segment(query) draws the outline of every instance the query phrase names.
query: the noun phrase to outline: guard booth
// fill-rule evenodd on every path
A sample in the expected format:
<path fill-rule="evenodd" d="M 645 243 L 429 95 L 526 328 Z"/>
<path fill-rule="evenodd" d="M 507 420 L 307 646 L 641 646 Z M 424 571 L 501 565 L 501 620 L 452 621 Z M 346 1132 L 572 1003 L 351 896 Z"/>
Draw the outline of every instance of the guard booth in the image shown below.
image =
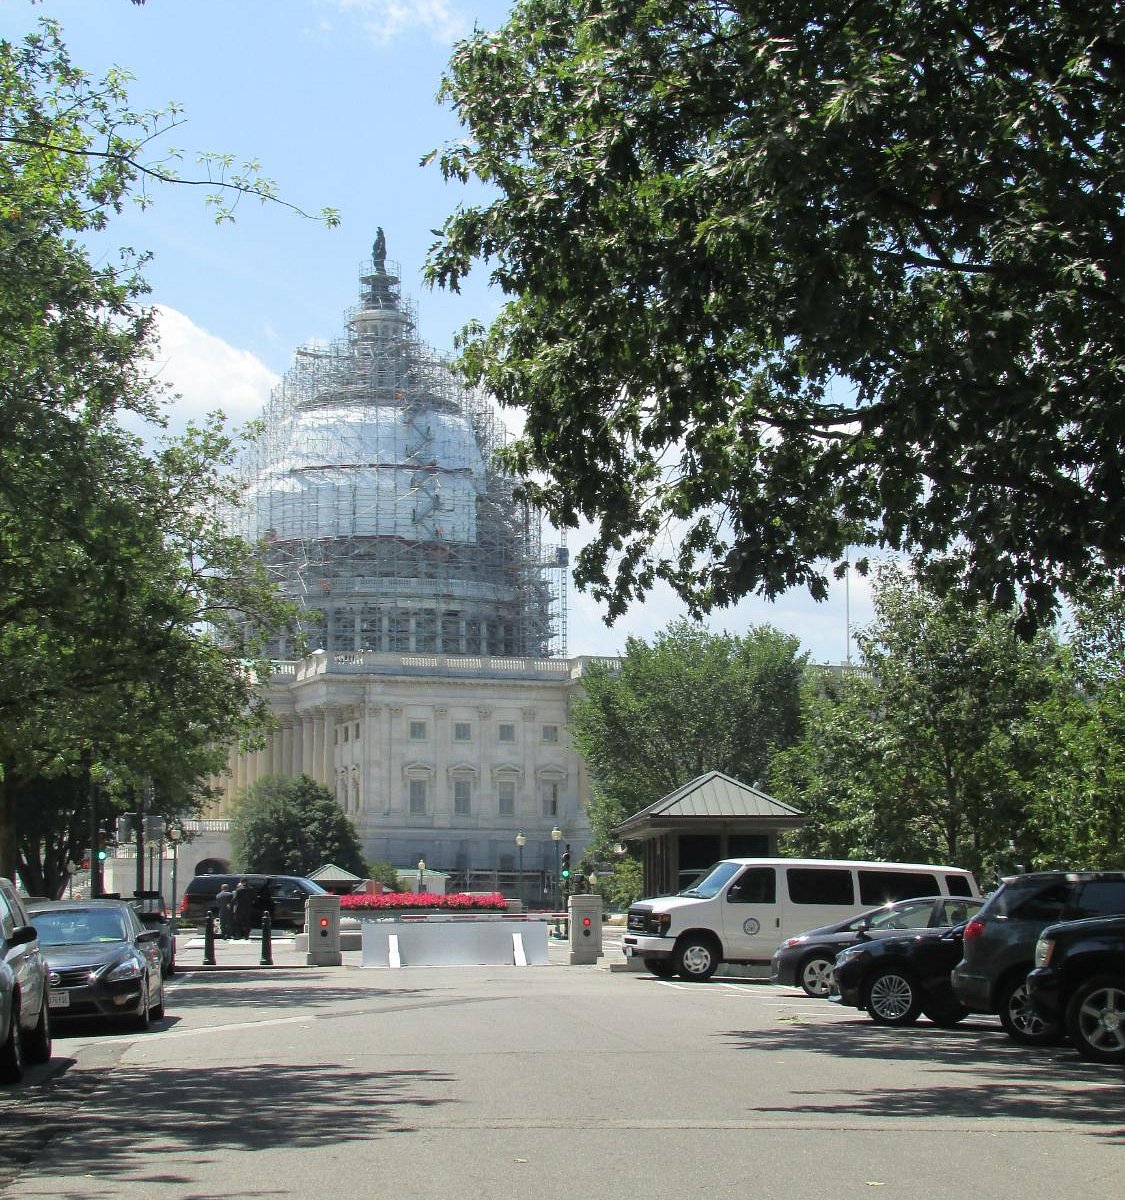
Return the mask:
<path fill-rule="evenodd" d="M 642 853 L 644 897 L 673 894 L 690 886 L 694 879 L 724 857 L 776 857 L 778 836 L 805 824 L 805 814 L 746 784 L 715 770 L 695 779 L 625 820 L 611 831 L 614 837 L 625 843 L 640 843 Z"/>

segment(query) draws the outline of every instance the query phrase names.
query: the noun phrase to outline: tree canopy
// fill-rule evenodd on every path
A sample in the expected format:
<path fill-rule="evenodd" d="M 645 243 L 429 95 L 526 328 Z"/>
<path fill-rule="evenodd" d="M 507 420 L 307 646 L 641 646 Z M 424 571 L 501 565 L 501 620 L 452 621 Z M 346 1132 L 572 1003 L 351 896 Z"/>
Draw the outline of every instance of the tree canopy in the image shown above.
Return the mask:
<path fill-rule="evenodd" d="M 576 580 L 606 602 L 611 619 L 664 578 L 697 613 L 755 591 L 769 598 L 797 584 L 821 599 L 851 545 L 905 551 L 1003 612 L 1020 603 L 1025 633 L 1086 580 L 1123 571 L 1123 262 L 1125 11 L 1110 0 L 1029 5 L 983 0 L 955 4 L 654 0 L 521 0 L 498 32 L 479 31 L 456 48 L 442 90 L 467 131 L 439 156 L 447 178 L 482 181 L 491 199 L 463 206 L 445 222 L 428 260 L 429 279 L 454 289 L 479 259 L 508 298 L 491 328 L 466 331 L 464 362 L 470 377 L 527 418 L 507 461 L 560 526 L 593 521 L 597 536 L 577 557 Z"/>
<path fill-rule="evenodd" d="M 238 870 L 305 876 L 329 862 L 364 878 L 367 870 L 354 826 L 327 789 L 303 774 L 298 778 L 267 776 L 256 781 L 237 799 L 231 828 L 232 850 Z"/>
<path fill-rule="evenodd" d="M 798 736 L 800 682 L 806 664 L 797 639 L 764 625 L 742 635 L 714 634 L 689 621 L 676 621 L 650 642 L 630 636 L 618 668 L 593 662 L 583 677 L 584 694 L 573 707 L 570 723 L 575 745 L 584 757 L 592 777 L 594 795 L 588 812 L 598 852 L 604 855 L 612 841 L 609 830 L 621 820 L 709 770 L 718 770 L 752 784 L 766 779 L 773 754 Z"/>
<path fill-rule="evenodd" d="M 153 128 L 130 110 L 119 74 L 95 82 L 73 66 L 52 22 L 17 45 L 0 40 L 0 874 L 21 873 L 50 891 L 63 864 L 89 841 L 89 766 L 107 809 L 130 807 L 135 789 L 151 779 L 160 813 L 191 811 L 231 741 L 252 736 L 266 718 L 252 628 L 282 625 L 290 612 L 243 541 L 228 534 L 222 510 L 237 498 L 228 474 L 236 446 L 218 415 L 150 451 L 118 422 L 128 412 L 159 424 L 166 392 L 152 380 L 153 317 L 141 304 L 146 288 L 133 255 L 95 267 L 82 237 L 105 226 L 147 173 L 135 160 Z"/>
<path fill-rule="evenodd" d="M 1025 868 L 1118 866 L 1123 852 L 1121 732 L 1125 645 L 1109 616 L 1115 605 L 1104 598 L 1083 612 L 1075 638 L 1065 644 L 1046 631 L 1027 642 L 1017 634 L 1014 616 L 970 608 L 890 567 L 878 577 L 875 621 L 858 635 L 863 669 L 837 678 L 811 676 L 803 697 L 801 740 L 775 758 L 770 781 L 772 793 L 807 812 L 808 825 L 788 838 L 790 850 L 833 856 L 945 862 L 975 870 L 983 885 L 997 874 Z"/>

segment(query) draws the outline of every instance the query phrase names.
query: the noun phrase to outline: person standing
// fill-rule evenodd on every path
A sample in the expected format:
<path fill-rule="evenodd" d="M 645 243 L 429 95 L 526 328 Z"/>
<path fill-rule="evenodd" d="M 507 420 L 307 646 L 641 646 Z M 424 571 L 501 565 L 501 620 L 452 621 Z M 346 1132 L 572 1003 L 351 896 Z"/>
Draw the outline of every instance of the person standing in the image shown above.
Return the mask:
<path fill-rule="evenodd" d="M 224 882 L 216 895 L 215 900 L 218 915 L 219 935 L 223 940 L 228 940 L 232 937 L 234 922 L 234 895 L 228 883 Z"/>
<path fill-rule="evenodd" d="M 245 879 L 240 879 L 233 893 L 233 899 L 232 903 L 234 927 L 234 936 L 239 939 L 249 939 L 252 920 L 253 892 Z"/>

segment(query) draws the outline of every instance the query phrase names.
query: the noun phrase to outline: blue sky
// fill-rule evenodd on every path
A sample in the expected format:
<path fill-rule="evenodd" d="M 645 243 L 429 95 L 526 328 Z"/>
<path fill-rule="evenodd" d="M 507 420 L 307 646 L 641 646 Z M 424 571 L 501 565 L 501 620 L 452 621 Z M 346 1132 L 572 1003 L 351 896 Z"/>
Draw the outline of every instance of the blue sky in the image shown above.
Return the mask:
<path fill-rule="evenodd" d="M 460 135 L 455 115 L 434 100 L 453 42 L 477 26 L 497 29 L 512 6 L 493 0 L 151 0 L 141 8 L 123 0 L 0 0 L 0 35 L 10 40 L 27 32 L 41 15 L 58 19 L 75 64 L 96 76 L 117 65 L 136 77 L 128 89 L 136 109 L 182 104 L 184 122 L 166 141 L 185 152 L 180 172 L 190 176 L 195 151 L 216 151 L 258 160 L 285 199 L 309 211 L 334 206 L 343 220 L 335 231 L 276 206 L 243 200 L 235 224 L 216 226 L 198 188 L 158 187 L 146 211 L 130 209 L 112 222 L 95 251 L 109 256 L 121 245 L 153 253 L 146 274 L 161 312 L 162 342 L 159 370 L 180 395 L 174 422 L 220 407 L 237 421 L 254 417 L 301 343 L 341 336 L 345 311 L 356 302 L 357 266 L 368 256 L 377 225 L 385 228 L 389 257 L 402 266 L 403 289 L 417 305 L 421 337 L 440 350 L 450 350 L 455 332 L 470 319 L 490 320 L 500 305 L 479 271 L 455 295 L 425 290 L 419 274 L 435 228 L 472 193 L 443 181 L 437 165 L 419 166 L 425 153 Z M 765 621 L 797 636 L 816 662 L 840 661 L 846 650 L 847 607 L 853 628 L 871 618 L 869 585 L 856 578 L 846 602 L 843 584 L 820 606 L 798 591 L 771 605 L 754 598 L 712 617 L 710 626 L 735 632 Z M 627 633 L 649 638 L 683 610 L 664 590 L 607 629 L 598 605 L 570 587 L 569 654 L 619 653 Z"/>

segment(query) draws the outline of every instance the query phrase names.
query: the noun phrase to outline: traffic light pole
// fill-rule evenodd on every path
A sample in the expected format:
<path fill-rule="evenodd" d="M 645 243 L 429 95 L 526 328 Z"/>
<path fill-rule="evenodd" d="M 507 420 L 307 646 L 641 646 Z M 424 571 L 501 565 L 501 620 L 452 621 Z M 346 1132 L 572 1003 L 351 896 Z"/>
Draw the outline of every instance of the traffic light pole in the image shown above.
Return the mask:
<path fill-rule="evenodd" d="M 89 808 L 89 835 L 90 852 L 89 865 L 90 899 L 100 898 L 103 892 L 102 883 L 102 869 L 98 854 L 100 839 L 97 787 L 92 774 L 92 751 L 85 751 L 84 756 Z"/>

